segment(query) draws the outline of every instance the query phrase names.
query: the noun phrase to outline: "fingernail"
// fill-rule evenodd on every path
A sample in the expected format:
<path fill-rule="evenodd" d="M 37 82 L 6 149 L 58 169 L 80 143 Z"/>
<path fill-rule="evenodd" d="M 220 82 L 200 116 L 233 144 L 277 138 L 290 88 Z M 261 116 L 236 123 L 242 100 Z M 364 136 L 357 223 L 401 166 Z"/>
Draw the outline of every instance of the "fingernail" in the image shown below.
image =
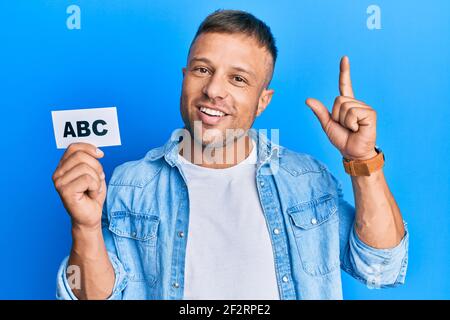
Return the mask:
<path fill-rule="evenodd" d="M 100 156 L 103 155 L 103 151 L 98 148 L 96 150 L 96 154 Z"/>
<path fill-rule="evenodd" d="M 103 181 L 105 178 L 105 174 L 103 171 L 100 176 Z"/>

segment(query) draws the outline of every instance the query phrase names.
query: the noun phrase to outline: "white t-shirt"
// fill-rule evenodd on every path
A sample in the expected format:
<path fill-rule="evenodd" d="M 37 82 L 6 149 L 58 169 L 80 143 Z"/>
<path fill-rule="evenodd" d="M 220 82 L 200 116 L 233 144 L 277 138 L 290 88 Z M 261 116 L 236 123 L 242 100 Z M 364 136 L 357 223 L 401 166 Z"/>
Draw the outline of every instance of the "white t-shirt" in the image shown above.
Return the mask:
<path fill-rule="evenodd" d="M 233 167 L 222 169 L 205 168 L 191 163 L 179 155 L 182 171 L 187 181 L 190 207 L 189 222 L 185 266 L 185 276 L 184 299 L 279 299 L 272 247 L 268 230 L 259 199 L 256 186 L 256 164 L 257 154 L 254 142 L 252 151 L 246 159 Z"/>

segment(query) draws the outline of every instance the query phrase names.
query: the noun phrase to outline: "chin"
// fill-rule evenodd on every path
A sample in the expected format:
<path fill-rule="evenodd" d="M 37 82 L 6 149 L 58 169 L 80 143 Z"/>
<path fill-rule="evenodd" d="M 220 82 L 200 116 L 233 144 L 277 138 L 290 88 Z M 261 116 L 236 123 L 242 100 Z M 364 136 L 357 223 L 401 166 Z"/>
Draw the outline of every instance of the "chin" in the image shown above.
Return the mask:
<path fill-rule="evenodd" d="M 203 133 L 201 142 L 203 147 L 222 147 L 226 145 L 226 139 L 225 141 L 222 134 L 212 133 L 214 134 L 209 134 Z"/>

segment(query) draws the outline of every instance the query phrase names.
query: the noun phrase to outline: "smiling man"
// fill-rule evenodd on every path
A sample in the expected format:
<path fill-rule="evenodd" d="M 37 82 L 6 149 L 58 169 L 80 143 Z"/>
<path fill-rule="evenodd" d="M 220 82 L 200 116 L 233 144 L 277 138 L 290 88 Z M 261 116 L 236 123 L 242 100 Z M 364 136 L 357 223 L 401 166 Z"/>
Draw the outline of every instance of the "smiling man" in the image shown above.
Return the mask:
<path fill-rule="evenodd" d="M 183 76 L 180 106 L 185 128 L 176 130 L 165 145 L 149 151 L 143 159 L 126 163 L 116 168 L 107 186 L 100 161 L 104 153 L 90 144 L 73 144 L 66 151 L 53 175 L 54 184 L 71 218 L 73 243 L 70 255 L 62 263 L 58 273 L 57 298 L 65 299 L 342 299 L 340 268 L 368 286 L 384 288 L 404 283 L 406 273 L 409 236 L 399 210 L 383 176 L 384 155 L 376 146 L 376 112 L 353 95 L 348 57 L 340 61 L 339 94 L 330 112 L 319 100 L 307 99 L 307 104 L 316 115 L 330 141 L 342 154 L 344 168 L 351 178 L 357 210 L 344 201 L 340 185 L 324 165 L 307 154 L 297 153 L 276 144 L 252 128 L 253 122 L 267 107 L 274 93 L 269 87 L 277 56 L 275 41 L 268 26 L 249 13 L 222 9 L 208 16 L 201 24 L 192 42 Z"/>

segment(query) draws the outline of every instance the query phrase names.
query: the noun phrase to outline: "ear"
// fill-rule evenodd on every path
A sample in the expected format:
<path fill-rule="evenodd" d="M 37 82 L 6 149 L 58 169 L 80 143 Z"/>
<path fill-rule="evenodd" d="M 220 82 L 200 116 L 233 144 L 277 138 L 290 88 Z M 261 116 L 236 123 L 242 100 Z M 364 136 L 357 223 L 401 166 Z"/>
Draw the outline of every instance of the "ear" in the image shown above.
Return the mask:
<path fill-rule="evenodd" d="M 184 66 L 182 69 L 183 79 L 185 77 L 186 69 Z"/>
<path fill-rule="evenodd" d="M 263 91 L 260 96 L 257 111 L 256 116 L 258 117 L 266 108 L 269 104 L 271 100 L 274 93 L 274 90 L 272 89 L 263 89 Z"/>

